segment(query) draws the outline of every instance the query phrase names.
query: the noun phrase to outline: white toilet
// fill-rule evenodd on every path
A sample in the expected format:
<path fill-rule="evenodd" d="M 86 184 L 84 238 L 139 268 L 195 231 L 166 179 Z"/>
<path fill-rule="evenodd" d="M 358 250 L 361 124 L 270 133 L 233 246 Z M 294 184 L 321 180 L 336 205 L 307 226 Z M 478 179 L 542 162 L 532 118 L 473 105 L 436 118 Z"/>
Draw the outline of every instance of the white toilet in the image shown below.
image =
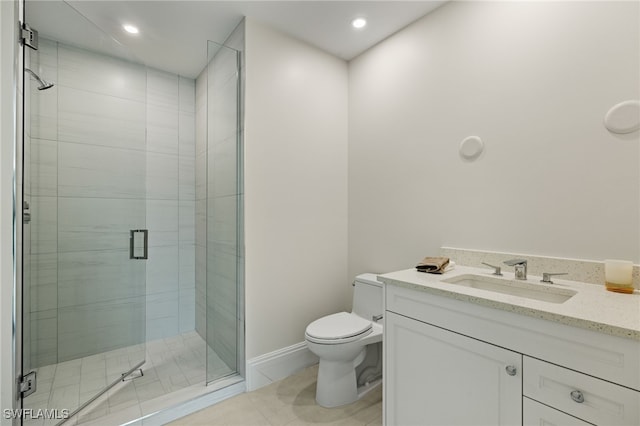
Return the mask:
<path fill-rule="evenodd" d="M 366 273 L 357 276 L 355 280 L 352 313 L 342 312 L 323 317 L 309 324 L 305 333 L 305 340 L 310 351 L 320 358 L 316 392 L 316 400 L 319 405 L 326 407 L 336 407 L 354 402 L 382 382 L 382 313 L 383 309 L 382 296 L 382 284 L 376 280 L 376 274 Z"/>

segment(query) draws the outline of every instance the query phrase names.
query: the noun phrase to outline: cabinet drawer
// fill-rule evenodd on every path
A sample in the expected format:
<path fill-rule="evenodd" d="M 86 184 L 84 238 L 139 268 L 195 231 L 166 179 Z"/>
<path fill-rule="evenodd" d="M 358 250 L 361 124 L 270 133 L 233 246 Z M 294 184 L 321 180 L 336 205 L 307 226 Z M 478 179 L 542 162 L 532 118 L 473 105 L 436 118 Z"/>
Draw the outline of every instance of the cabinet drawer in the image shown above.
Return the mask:
<path fill-rule="evenodd" d="M 523 360 L 523 395 L 591 423 L 604 426 L 619 425 L 637 426 L 640 422 L 640 392 L 564 368 L 525 356 Z"/>
<path fill-rule="evenodd" d="M 590 426 L 590 424 L 567 414 L 525 397 L 523 399 L 523 426 Z"/>

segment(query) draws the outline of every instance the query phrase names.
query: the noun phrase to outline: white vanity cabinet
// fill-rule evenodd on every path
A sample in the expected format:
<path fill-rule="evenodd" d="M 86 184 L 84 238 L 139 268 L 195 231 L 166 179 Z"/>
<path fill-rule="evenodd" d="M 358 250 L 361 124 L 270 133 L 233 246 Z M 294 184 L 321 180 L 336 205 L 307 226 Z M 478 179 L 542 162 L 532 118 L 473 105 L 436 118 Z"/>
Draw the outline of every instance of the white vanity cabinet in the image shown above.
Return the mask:
<path fill-rule="evenodd" d="M 390 400 L 386 400 L 386 414 L 387 424 L 400 425 L 442 425 L 453 424 L 476 425 L 514 425 L 521 422 L 521 407 L 522 379 L 521 372 L 522 356 L 517 353 L 389 312 L 387 316 L 385 328 L 387 349 L 385 353 L 388 367 L 385 378 L 385 393 Z"/>
<path fill-rule="evenodd" d="M 562 412 L 596 425 L 640 425 L 640 392 L 603 380 L 543 361 L 525 356 L 523 364 L 524 377 L 523 382 L 523 395 L 528 398 L 551 407 Z M 540 425 L 526 416 L 524 420 L 525 425 Z"/>
<path fill-rule="evenodd" d="M 524 396 L 523 401 L 523 424 L 526 426 L 551 426 L 555 425 L 560 426 L 591 426 L 591 424 L 577 418 L 528 398 Z"/>
<path fill-rule="evenodd" d="M 634 340 L 482 305 L 445 295 L 385 281 L 384 392 L 384 417 L 386 425 L 586 425 L 640 425 L 640 342 Z"/>

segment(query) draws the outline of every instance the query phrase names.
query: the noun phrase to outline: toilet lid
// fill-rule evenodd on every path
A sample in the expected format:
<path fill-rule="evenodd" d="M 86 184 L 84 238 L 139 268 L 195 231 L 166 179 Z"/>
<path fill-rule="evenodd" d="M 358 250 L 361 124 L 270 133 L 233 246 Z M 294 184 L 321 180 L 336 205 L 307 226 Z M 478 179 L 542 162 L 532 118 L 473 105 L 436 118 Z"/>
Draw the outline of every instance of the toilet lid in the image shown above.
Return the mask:
<path fill-rule="evenodd" d="M 330 315 L 321 318 L 309 324 L 306 330 L 306 334 L 310 337 L 317 339 L 330 340 L 344 339 L 362 334 L 370 330 L 372 326 L 371 322 L 354 314 L 343 312 Z"/>

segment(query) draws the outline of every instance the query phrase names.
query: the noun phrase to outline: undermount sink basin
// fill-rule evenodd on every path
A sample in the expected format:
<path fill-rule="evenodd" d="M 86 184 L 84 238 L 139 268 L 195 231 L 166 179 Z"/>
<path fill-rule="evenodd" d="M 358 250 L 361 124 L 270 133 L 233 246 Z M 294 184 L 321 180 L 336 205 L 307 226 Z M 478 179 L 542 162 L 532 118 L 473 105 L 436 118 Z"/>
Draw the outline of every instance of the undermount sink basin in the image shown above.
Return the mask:
<path fill-rule="evenodd" d="M 442 280 L 442 282 L 504 294 L 553 303 L 564 303 L 577 293 L 568 289 L 561 288 L 540 284 L 535 284 L 472 274 L 467 274 Z"/>

